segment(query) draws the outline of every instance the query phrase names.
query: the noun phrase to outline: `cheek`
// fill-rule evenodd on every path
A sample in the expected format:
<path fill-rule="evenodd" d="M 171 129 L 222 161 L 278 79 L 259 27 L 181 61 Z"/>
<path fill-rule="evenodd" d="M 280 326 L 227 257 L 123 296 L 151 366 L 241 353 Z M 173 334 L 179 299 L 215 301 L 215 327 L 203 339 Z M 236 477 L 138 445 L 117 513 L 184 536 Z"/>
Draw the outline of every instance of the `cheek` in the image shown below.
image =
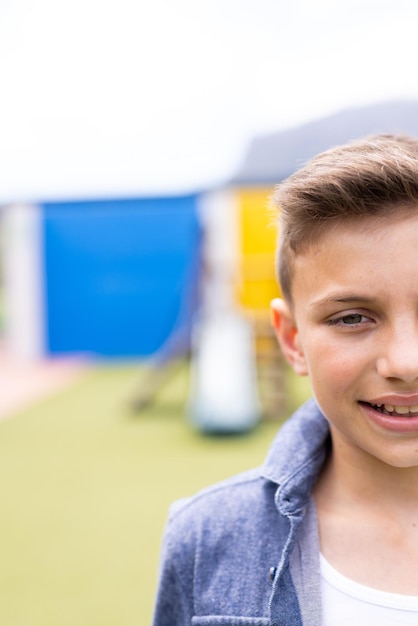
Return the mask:
<path fill-rule="evenodd" d="M 309 371 L 311 381 L 314 392 L 322 390 L 332 389 L 332 393 L 337 396 L 352 385 L 363 370 L 359 358 L 350 350 L 346 351 L 341 349 L 341 346 L 332 346 L 327 342 L 320 342 L 311 344 L 305 354 Z"/>

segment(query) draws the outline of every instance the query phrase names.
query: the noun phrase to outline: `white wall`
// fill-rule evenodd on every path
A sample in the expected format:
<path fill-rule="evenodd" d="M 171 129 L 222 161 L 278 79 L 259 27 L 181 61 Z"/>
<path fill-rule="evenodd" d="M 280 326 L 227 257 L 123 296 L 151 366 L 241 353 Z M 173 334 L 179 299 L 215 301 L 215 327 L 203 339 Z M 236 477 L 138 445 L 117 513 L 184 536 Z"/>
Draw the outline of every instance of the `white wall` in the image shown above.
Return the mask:
<path fill-rule="evenodd" d="M 6 348 L 12 356 L 24 359 L 35 359 L 41 357 L 45 352 L 44 341 L 43 266 L 42 218 L 40 207 L 33 205 L 26 205 L 22 204 L 4 208 L 2 214 L 2 232 L 3 240 L 2 251 L 3 257 L 2 262 L 3 266 L 5 322 L 4 339 Z"/>

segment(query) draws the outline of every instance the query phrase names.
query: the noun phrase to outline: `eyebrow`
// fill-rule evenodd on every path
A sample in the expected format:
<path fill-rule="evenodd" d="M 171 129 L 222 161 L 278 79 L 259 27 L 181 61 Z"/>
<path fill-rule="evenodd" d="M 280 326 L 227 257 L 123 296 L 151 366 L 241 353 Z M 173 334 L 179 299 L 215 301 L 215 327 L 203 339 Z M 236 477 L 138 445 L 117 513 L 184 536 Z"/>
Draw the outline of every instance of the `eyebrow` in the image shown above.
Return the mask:
<path fill-rule="evenodd" d="M 375 301 L 371 298 L 366 296 L 354 294 L 349 294 L 345 295 L 341 294 L 331 294 L 327 296 L 314 301 L 315 302 L 310 303 L 309 307 L 320 307 L 328 305 L 337 303 L 342 304 L 354 304 L 352 303 L 368 305 Z"/>

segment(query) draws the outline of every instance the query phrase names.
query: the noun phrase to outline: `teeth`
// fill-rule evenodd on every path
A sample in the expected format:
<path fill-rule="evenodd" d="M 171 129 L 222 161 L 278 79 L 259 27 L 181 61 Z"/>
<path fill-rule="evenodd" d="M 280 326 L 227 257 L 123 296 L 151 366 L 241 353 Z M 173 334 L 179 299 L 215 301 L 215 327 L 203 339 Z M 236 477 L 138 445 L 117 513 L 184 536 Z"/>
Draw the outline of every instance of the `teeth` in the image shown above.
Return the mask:
<path fill-rule="evenodd" d="M 389 404 L 376 404 L 372 406 L 378 408 L 387 413 L 395 413 L 399 415 L 418 414 L 418 405 L 406 406 L 397 406 Z"/>
<path fill-rule="evenodd" d="M 395 406 L 394 409 L 396 413 L 401 414 L 407 414 L 411 411 L 410 410 L 408 406 Z"/>

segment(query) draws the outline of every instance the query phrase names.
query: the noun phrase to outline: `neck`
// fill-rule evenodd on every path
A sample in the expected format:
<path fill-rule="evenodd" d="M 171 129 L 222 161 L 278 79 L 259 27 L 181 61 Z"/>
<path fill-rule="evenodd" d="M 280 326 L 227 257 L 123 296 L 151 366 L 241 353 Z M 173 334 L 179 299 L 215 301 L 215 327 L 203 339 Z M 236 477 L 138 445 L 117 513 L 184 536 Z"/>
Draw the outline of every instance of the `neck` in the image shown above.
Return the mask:
<path fill-rule="evenodd" d="M 418 505 L 418 467 L 396 467 L 386 463 L 363 451 L 354 450 L 340 441 L 335 442 L 334 437 L 334 444 L 329 458 L 319 479 L 316 491 L 316 497 L 321 497 L 323 504 L 343 509 L 358 505 L 363 508 L 373 507 L 376 511 L 387 510 L 396 511 L 403 516 L 409 509 L 415 516 Z"/>
<path fill-rule="evenodd" d="M 415 575 L 418 558 L 418 477 L 416 468 L 400 468 L 385 464 L 374 457 L 360 453 L 349 446 L 337 445 L 334 438 L 333 451 L 319 479 L 314 492 L 318 517 L 320 548 L 325 557 L 335 568 L 349 578 L 370 587 L 394 593 L 418 596 L 418 583 Z"/>

